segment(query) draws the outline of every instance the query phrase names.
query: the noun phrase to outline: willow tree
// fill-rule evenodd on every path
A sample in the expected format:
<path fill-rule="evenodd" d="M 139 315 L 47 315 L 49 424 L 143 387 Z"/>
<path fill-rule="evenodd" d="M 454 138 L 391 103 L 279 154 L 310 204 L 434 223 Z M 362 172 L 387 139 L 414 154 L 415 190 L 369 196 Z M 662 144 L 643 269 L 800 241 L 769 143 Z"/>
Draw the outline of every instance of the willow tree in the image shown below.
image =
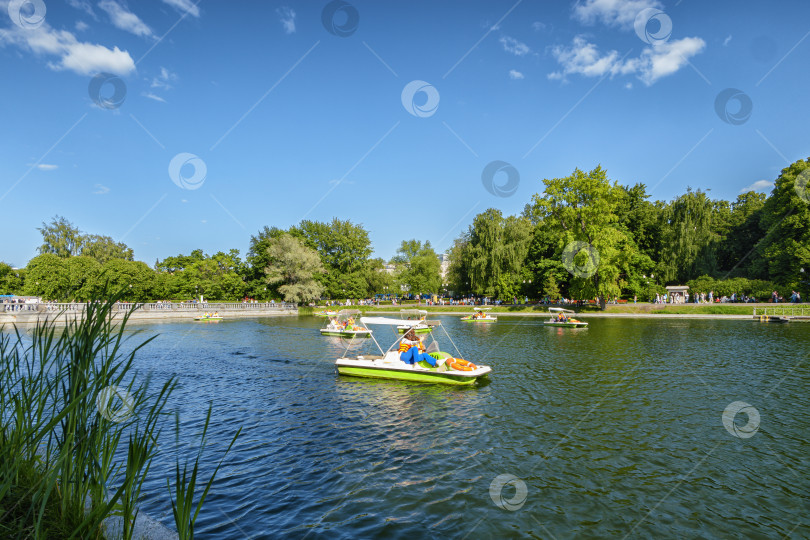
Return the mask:
<path fill-rule="evenodd" d="M 599 297 L 603 308 L 607 297 L 619 295 L 626 284 L 623 278 L 627 273 L 629 260 L 637 249 L 631 238 L 619 224 L 618 209 L 623 194 L 621 186 L 608 180 L 605 170 L 599 166 L 587 173 L 577 168 L 569 177 L 542 180 L 546 187 L 542 194 L 535 194 L 527 211 L 536 223 L 541 222 L 557 235 L 558 256 L 562 259 L 571 276 L 569 283 L 569 294 L 580 299 Z"/>
<path fill-rule="evenodd" d="M 659 273 L 664 281 L 670 282 L 674 281 L 683 282 L 704 274 L 713 274 L 716 270 L 716 261 L 713 255 L 713 244 L 718 238 L 711 229 L 715 205 L 703 191 L 692 191 L 689 187 L 687 193 L 677 198 L 666 207 L 663 213 L 662 240 L 661 257 L 659 263 Z"/>
<path fill-rule="evenodd" d="M 299 240 L 290 235 L 285 233 L 270 241 L 267 250 L 269 263 L 265 270 L 267 283 L 271 285 L 279 285 L 278 290 L 287 302 L 306 302 L 316 300 L 323 294 L 324 288 L 317 280 L 316 276 L 325 272 L 320 256 L 316 250 L 307 247 Z"/>
<path fill-rule="evenodd" d="M 460 256 L 461 260 L 457 267 L 466 270 L 466 285 L 469 291 L 475 294 L 496 297 L 505 300 L 517 295 L 521 294 L 521 283 L 528 275 L 524 269 L 524 263 L 531 238 L 532 226 L 527 218 L 515 216 L 504 217 L 498 209 L 489 209 L 475 217 L 468 231 L 456 245 L 459 248 L 451 253 L 451 258 Z"/>

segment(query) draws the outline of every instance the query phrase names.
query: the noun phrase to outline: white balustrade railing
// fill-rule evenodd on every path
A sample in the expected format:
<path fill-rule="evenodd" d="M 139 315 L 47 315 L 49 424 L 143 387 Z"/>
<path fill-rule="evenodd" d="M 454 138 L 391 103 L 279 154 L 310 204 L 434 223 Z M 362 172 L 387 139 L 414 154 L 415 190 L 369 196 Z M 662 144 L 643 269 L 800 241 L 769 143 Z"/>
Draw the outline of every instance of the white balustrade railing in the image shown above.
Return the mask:
<path fill-rule="evenodd" d="M 800 316 L 805 317 L 810 316 L 810 308 L 804 307 L 778 306 L 780 307 L 766 307 L 754 308 L 754 316 Z"/>
<path fill-rule="evenodd" d="M 248 303 L 244 302 L 182 302 L 178 303 L 164 302 L 156 302 L 154 303 L 116 303 L 113 309 L 117 311 L 129 311 L 136 308 L 140 311 L 180 311 L 187 312 L 198 311 L 239 312 L 264 310 L 277 311 L 294 311 L 298 309 L 294 303 L 278 302 Z M 45 302 L 43 303 L 0 303 L 0 312 L 83 312 L 86 307 L 87 303 L 67 303 Z"/>

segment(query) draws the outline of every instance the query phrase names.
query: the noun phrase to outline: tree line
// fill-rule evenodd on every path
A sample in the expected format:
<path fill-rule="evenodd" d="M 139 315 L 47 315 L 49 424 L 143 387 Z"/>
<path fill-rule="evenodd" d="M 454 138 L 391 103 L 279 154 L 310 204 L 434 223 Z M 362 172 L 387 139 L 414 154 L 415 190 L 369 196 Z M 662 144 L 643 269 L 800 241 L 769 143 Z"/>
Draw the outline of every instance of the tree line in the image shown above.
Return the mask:
<path fill-rule="evenodd" d="M 806 192 L 810 171 L 810 157 L 783 168 L 769 196 L 751 191 L 739 195 L 734 201 L 712 199 L 708 191 L 690 189 L 669 202 L 651 200 L 644 183 L 626 186 L 610 179 L 601 166 L 587 172 L 576 168 L 570 176 L 543 180 L 544 191 L 534 194 L 520 215 L 507 216 L 492 208 L 477 215 L 448 251 L 451 266 L 442 278 L 440 258 L 428 241 L 404 240 L 392 260 L 373 258 L 369 233 L 362 225 L 334 218 L 330 223 L 306 220 L 287 229 L 267 226 L 252 237 L 244 259 L 236 249 L 207 255 L 201 249 L 156 261 L 152 267 L 134 260 L 131 248 L 106 236 L 84 234 L 65 218 L 58 216 L 38 229 L 44 238 L 38 254 L 20 271 L 0 262 L 0 294 L 22 294 L 56 300 L 88 300 L 106 284 L 128 291 L 127 300 L 188 299 L 203 296 L 208 300 L 271 299 L 306 302 L 322 299 L 367 298 L 377 294 L 450 293 L 459 296 L 481 296 L 508 301 L 517 297 L 586 299 L 623 297 L 649 301 L 668 284 L 687 284 L 696 292 L 735 293 L 765 299 L 775 290 L 787 298 L 792 290 L 808 293 L 804 269 L 810 270 L 810 193 Z"/>

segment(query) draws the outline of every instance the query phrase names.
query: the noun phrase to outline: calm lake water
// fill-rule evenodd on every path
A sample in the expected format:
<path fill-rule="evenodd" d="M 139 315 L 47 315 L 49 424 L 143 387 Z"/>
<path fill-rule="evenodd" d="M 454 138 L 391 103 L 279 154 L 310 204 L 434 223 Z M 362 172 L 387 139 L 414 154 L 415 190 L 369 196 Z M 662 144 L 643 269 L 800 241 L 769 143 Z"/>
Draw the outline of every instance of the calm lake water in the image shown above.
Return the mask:
<path fill-rule="evenodd" d="M 810 324 L 771 325 L 735 320 L 591 319 L 588 330 L 544 328 L 540 319 L 504 318 L 494 325 L 470 325 L 448 315 L 440 318 L 465 358 L 495 369 L 488 384 L 466 388 L 340 377 L 332 365 L 342 350 L 340 340 L 319 336 L 320 318 L 300 317 L 229 321 L 216 324 L 173 323 L 137 327 L 148 335 L 161 334 L 138 357 L 137 366 L 160 382 L 176 372 L 181 384 L 171 403 L 180 410 L 184 441 L 195 441 L 209 402 L 214 404 L 212 443 L 205 466 L 208 473 L 239 425 L 244 432 L 223 466 L 197 524 L 200 538 L 786 538 L 810 538 L 808 459 L 810 455 Z M 165 478 L 174 467 L 174 453 L 167 443 L 144 490 L 143 510 L 173 527 Z M 755 408 L 738 414 L 726 429 L 723 411 L 738 400 Z M 379 329 L 380 341 L 390 345 L 393 332 Z M 445 338 L 441 349 L 453 351 Z"/>

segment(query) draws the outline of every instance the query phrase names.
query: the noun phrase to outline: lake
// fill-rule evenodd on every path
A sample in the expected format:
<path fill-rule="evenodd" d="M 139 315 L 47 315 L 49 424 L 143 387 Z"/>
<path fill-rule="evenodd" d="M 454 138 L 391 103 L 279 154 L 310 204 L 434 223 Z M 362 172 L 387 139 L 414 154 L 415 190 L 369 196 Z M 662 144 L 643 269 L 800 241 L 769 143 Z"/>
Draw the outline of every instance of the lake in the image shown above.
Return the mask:
<path fill-rule="evenodd" d="M 465 358 L 495 370 L 487 383 L 467 388 L 337 376 L 333 362 L 343 351 L 341 340 L 318 335 L 324 320 L 311 317 L 283 317 L 204 324 L 176 323 L 132 326 L 149 335 L 161 334 L 138 355 L 136 366 L 159 382 L 176 373 L 181 383 L 170 405 L 179 409 L 185 444 L 195 442 L 209 402 L 214 404 L 210 447 L 205 465 L 208 474 L 239 425 L 244 431 L 219 473 L 196 527 L 200 538 L 665 538 L 797 538 L 810 536 L 808 458 L 810 454 L 810 365 L 810 324 L 771 325 L 737 320 L 592 319 L 588 329 L 545 328 L 538 318 L 503 317 L 494 325 L 460 323 L 458 316 L 438 316 Z M 173 527 L 165 480 L 174 467 L 173 434 L 166 428 L 164 448 L 144 489 L 143 511 Z M 384 348 L 394 340 L 391 329 L 374 330 Z M 453 352 L 447 340 L 439 336 L 442 349 Z"/>

